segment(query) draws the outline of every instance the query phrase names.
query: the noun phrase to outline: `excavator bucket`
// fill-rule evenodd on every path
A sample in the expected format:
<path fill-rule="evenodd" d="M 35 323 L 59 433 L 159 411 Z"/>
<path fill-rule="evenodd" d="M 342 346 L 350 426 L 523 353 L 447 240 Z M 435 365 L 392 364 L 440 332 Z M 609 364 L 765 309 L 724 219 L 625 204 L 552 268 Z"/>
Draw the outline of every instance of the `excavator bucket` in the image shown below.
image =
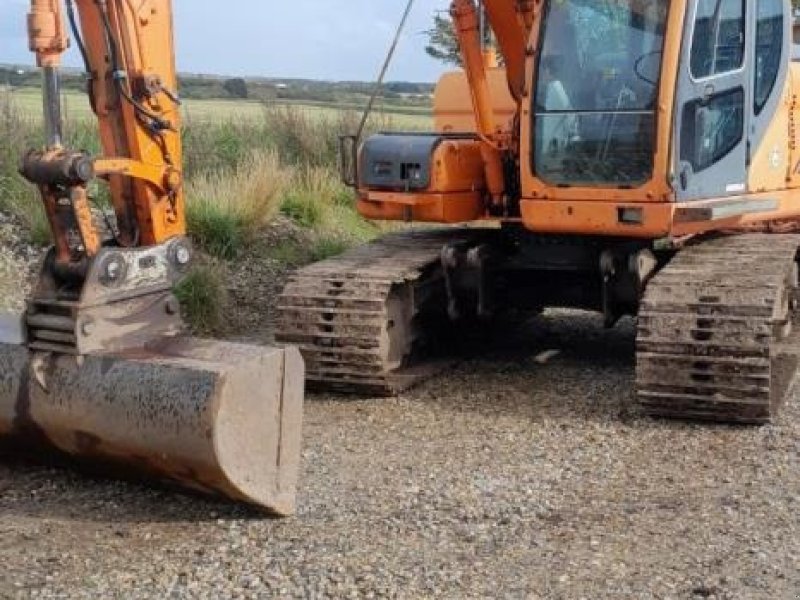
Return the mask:
<path fill-rule="evenodd" d="M 141 350 L 81 357 L 31 352 L 22 342 L 24 337 L 20 319 L 0 319 L 0 442 L 5 449 L 24 453 L 54 453 L 114 468 L 117 474 L 136 473 L 171 481 L 192 489 L 252 504 L 278 516 L 293 514 L 300 458 L 304 376 L 304 365 L 297 350 L 262 347 L 188 338 L 169 338 Z"/>

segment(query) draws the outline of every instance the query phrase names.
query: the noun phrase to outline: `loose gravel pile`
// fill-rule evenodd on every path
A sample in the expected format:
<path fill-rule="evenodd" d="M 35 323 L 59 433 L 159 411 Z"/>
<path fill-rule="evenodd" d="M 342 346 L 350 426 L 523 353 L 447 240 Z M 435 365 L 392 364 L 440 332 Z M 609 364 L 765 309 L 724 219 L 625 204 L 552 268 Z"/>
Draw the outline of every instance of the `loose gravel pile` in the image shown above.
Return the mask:
<path fill-rule="evenodd" d="M 18 311 L 23 308 L 25 296 L 31 285 L 31 275 L 37 264 L 41 255 L 41 250 L 32 246 L 24 241 L 24 235 L 19 223 L 11 215 L 0 211 L 0 312 L 7 312 Z"/>
<path fill-rule="evenodd" d="M 279 249 L 283 248 L 286 255 L 294 247 L 299 248 L 312 243 L 308 231 L 298 226 L 288 218 L 278 215 L 267 228 L 260 232 L 259 238 L 242 248 L 235 260 L 225 265 L 223 274 L 228 294 L 228 309 L 223 327 L 226 336 L 236 341 L 257 343 L 271 340 L 274 335 L 277 299 L 282 290 L 291 267 L 286 263 L 288 256 L 281 256 Z"/>
<path fill-rule="evenodd" d="M 606 332 L 595 317 L 559 311 L 482 346 L 484 352 L 397 399 L 356 400 L 314 395 L 307 399 L 303 477 L 298 516 L 283 521 L 264 518 L 241 507 L 134 484 L 88 478 L 71 471 L 19 463 L 0 465 L 0 596 L 130 598 L 159 597 L 381 597 L 642 598 L 795 599 L 800 593 L 800 406 L 795 398 L 777 425 L 760 428 L 706 426 L 640 419 L 632 409 L 633 329 L 630 323 Z"/>

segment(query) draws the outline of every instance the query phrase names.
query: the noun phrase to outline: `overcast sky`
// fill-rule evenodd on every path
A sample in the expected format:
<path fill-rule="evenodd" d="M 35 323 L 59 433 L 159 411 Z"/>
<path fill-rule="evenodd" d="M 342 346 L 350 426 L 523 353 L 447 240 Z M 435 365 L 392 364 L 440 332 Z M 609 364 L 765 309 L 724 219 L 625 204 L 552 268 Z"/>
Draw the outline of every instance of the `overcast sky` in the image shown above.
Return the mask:
<path fill-rule="evenodd" d="M 220 2 L 209 0 L 173 0 L 176 17 L 179 70 L 185 72 L 342 80 L 372 80 L 376 77 L 407 0 L 227 0 Z M 388 78 L 392 80 L 434 81 L 444 68 L 424 55 L 422 31 L 429 27 L 434 11 L 447 9 L 450 0 L 416 0 L 414 9 Z M 32 64 L 25 35 L 25 18 L 28 0 L 0 0 L 0 63 Z M 72 66 L 80 66 L 73 53 L 65 62 Z"/>

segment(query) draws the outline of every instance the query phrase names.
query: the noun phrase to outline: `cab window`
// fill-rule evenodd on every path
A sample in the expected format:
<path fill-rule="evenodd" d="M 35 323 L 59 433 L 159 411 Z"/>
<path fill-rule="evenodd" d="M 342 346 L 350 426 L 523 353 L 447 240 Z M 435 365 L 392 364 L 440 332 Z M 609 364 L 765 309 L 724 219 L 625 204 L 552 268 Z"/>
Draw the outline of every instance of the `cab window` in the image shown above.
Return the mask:
<path fill-rule="evenodd" d="M 540 44 L 539 60 L 536 76 L 533 167 L 537 176 L 550 184 L 564 186 L 609 186 L 629 188 L 641 185 L 653 177 L 654 145 L 658 95 L 669 2 L 662 0 L 551 0 L 547 3 Z"/>
<path fill-rule="evenodd" d="M 709 98 L 698 99 L 686 104 L 683 110 L 681 144 L 681 160 L 690 163 L 695 173 L 705 170 L 721 160 L 731 152 L 742 141 L 744 130 L 744 91 L 741 87 L 714 95 Z"/>
<path fill-rule="evenodd" d="M 755 83 L 754 106 L 756 114 L 760 114 L 767 102 L 774 88 L 780 69 L 783 48 L 784 10 L 782 0 L 757 0 L 757 20 L 755 66 Z"/>
<path fill-rule="evenodd" d="M 691 73 L 696 80 L 738 70 L 743 64 L 745 44 L 745 0 L 699 0 L 697 4 L 691 52 Z"/>

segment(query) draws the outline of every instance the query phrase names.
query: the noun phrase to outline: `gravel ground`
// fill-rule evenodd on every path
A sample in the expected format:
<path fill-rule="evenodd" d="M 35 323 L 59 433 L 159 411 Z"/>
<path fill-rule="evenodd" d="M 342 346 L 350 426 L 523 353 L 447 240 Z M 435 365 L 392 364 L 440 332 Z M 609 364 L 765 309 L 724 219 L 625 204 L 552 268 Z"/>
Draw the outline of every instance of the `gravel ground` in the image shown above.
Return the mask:
<path fill-rule="evenodd" d="M 31 284 L 31 278 L 42 251 L 20 240 L 20 224 L 8 214 L 0 212 L 0 312 L 22 311 L 25 296 Z"/>
<path fill-rule="evenodd" d="M 314 395 L 307 399 L 303 477 L 298 516 L 285 520 L 266 519 L 243 508 L 160 489 L 83 477 L 70 471 L 14 462 L 0 467 L 0 597 L 355 597 L 668 598 L 795 599 L 800 597 L 800 460 L 800 404 L 793 399 L 779 423 L 762 429 L 703 426 L 639 419 L 631 409 L 633 329 L 630 323 L 605 332 L 596 318 L 574 313 L 553 313 L 517 331 L 516 337 L 485 344 L 483 353 L 395 400 L 352 400 Z M 542 365 L 533 358 L 550 349 L 561 352 Z"/>
<path fill-rule="evenodd" d="M 302 247 L 311 243 L 310 235 L 288 218 L 277 215 L 271 224 L 248 246 L 241 249 L 238 258 L 226 265 L 223 274 L 227 287 L 229 308 L 223 329 L 226 337 L 235 341 L 256 343 L 273 340 L 274 330 L 276 300 L 283 288 L 290 268 L 283 257 L 276 253 L 276 248 L 293 246 Z"/>
<path fill-rule="evenodd" d="M 778 424 L 763 428 L 704 426 L 639 419 L 632 408 L 633 328 L 629 321 L 612 331 L 603 330 L 598 319 L 581 313 L 553 312 L 511 333 L 496 332 L 497 339 L 471 344 L 458 366 L 399 398 L 358 400 L 310 395 L 306 405 L 304 468 L 298 516 L 285 520 L 268 519 L 245 508 L 161 488 L 105 480 L 35 463 L 3 462 L 0 469 L 0 598 L 55 597 L 398 597 L 639 598 L 800 599 L 800 406 L 795 398 Z M 230 293 L 238 309 L 229 326 L 233 338 L 266 339 L 270 334 L 271 300 L 280 288 L 286 269 L 254 247 L 258 261 L 246 257 L 229 268 Z M 0 310 L 20 308 L 37 251 L 17 241 L 18 225 L 0 212 Z"/>

